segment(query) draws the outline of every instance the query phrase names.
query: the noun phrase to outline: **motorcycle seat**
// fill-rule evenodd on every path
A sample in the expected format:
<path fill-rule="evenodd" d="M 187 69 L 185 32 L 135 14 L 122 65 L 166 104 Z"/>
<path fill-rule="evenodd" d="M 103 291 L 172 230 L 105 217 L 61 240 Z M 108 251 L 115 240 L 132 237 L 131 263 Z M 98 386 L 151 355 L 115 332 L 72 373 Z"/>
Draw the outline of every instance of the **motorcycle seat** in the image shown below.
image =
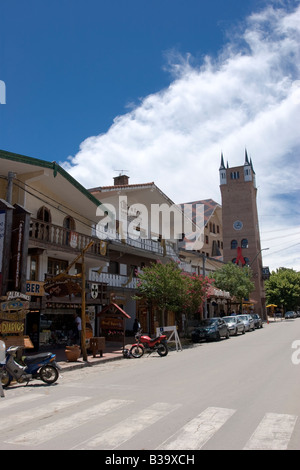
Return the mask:
<path fill-rule="evenodd" d="M 167 339 L 165 338 L 167 337 L 164 337 L 161 335 L 154 338 L 151 338 L 152 343 L 154 341 L 160 340 L 158 339 L 163 340 Z"/>
<path fill-rule="evenodd" d="M 29 356 L 23 357 L 23 361 L 26 365 L 38 363 L 50 358 L 52 355 L 52 353 L 50 352 L 48 353 L 43 353 L 31 356 Z"/>

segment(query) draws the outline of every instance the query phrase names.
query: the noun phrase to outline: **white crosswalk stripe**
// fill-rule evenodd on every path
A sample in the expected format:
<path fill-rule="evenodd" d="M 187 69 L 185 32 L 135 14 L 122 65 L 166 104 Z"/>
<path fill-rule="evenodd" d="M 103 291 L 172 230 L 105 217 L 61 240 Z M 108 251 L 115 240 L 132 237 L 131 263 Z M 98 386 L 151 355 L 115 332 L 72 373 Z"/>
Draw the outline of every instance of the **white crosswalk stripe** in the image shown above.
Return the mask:
<path fill-rule="evenodd" d="M 285 414 L 267 413 L 262 420 L 244 448 L 244 450 L 286 450 L 287 448 L 292 434 L 297 420 L 297 416 Z"/>
<path fill-rule="evenodd" d="M 89 397 L 75 396 L 71 396 L 51 403 L 48 403 L 35 409 L 33 414 L 32 409 L 31 409 L 13 414 L 10 415 L 5 418 L 1 416 L 1 431 L 9 427 L 15 427 L 21 424 L 26 423 L 33 419 L 35 420 L 42 417 L 50 416 L 65 408 L 70 407 L 89 399 Z"/>
<path fill-rule="evenodd" d="M 178 433 L 161 445 L 158 449 L 169 450 L 167 449 L 186 450 L 200 450 L 204 445 L 226 422 L 235 412 L 235 410 L 223 408 L 209 407 L 200 414 L 194 419 L 185 425 Z"/>
<path fill-rule="evenodd" d="M 82 425 L 95 418 L 101 416 L 103 416 L 121 407 L 133 402 L 130 400 L 126 400 L 112 399 L 91 407 L 82 411 L 73 414 L 66 418 L 61 418 L 38 428 L 32 431 L 26 432 L 12 439 L 4 441 L 10 444 L 20 444 L 32 447 L 37 446 L 55 437 Z"/>
<path fill-rule="evenodd" d="M 80 446 L 81 450 L 96 449 L 114 449 L 119 446 L 124 442 L 130 439 L 148 427 L 154 424 L 161 419 L 182 405 L 171 405 L 167 403 L 155 403 L 155 404 L 128 418 L 114 426 L 100 433 L 88 441 L 84 446 Z"/>
<path fill-rule="evenodd" d="M 217 434 L 224 426 L 224 431 L 230 431 L 239 425 L 239 410 L 217 407 L 208 407 L 184 425 L 177 425 L 170 434 L 167 427 L 164 431 L 164 436 L 159 444 L 159 434 L 155 432 L 162 429 L 160 424 L 161 420 L 174 413 L 172 420 L 177 417 L 176 412 L 180 410 L 181 417 L 184 410 L 184 404 L 176 404 L 155 402 L 133 412 L 133 405 L 137 405 L 136 400 L 113 398 L 95 404 L 95 398 L 88 396 L 69 395 L 65 398 L 53 401 L 53 396 L 34 393 L 16 397 L 0 402 L 0 436 L 1 450 L 5 445 L 26 448 L 36 449 L 43 445 L 51 446 L 51 442 L 68 432 L 77 431 L 71 435 L 76 439 L 65 443 L 67 448 L 79 450 L 115 450 L 119 448 L 129 448 L 135 436 L 139 436 L 139 443 L 144 442 L 140 439 L 144 431 L 147 440 L 146 429 L 151 429 L 155 450 L 198 450 L 206 447 L 211 447 L 222 438 L 222 433 Z M 297 415 L 273 413 L 267 413 L 261 417 L 255 430 L 254 426 L 239 445 L 245 450 L 282 450 L 287 449 L 293 435 L 297 421 Z M 111 418 L 110 412 L 113 416 L 114 425 L 109 425 Z M 123 418 L 119 419 L 118 414 L 121 409 Z M 17 411 L 23 403 L 24 407 L 22 411 Z M 81 426 L 85 425 L 84 431 L 81 435 Z M 89 425 L 94 421 L 98 426 Z M 208 443 L 215 435 L 216 439 Z M 28 403 L 28 409 L 24 409 Z M 96 434 L 92 431 L 97 429 Z"/>
<path fill-rule="evenodd" d="M 7 398 L 3 399 L 1 399 L 0 404 L 0 411 L 1 411 L 10 407 L 13 406 L 26 402 L 38 400 L 37 399 L 45 396 L 41 394 L 28 394 L 30 395 L 19 396 L 21 397 L 16 397 L 8 399 Z"/>

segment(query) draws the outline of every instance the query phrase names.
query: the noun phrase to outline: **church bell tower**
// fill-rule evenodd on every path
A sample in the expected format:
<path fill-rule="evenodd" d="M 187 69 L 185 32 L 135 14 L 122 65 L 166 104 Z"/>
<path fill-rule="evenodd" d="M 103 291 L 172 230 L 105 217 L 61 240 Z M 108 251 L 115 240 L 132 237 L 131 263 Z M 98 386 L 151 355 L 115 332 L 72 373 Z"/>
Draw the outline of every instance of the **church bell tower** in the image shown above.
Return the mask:
<path fill-rule="evenodd" d="M 222 202 L 223 250 L 224 262 L 232 262 L 242 266 L 249 265 L 253 273 L 253 278 L 252 280 L 255 284 L 255 290 L 251 293 L 248 302 L 253 303 L 253 310 L 265 320 L 265 296 L 263 278 L 261 248 L 256 198 L 257 196 L 256 180 L 252 162 L 248 157 L 247 150 L 245 150 L 245 160 L 243 166 L 233 167 L 227 166 L 225 169 L 223 154 L 221 156 L 221 164 L 219 169 L 220 181 L 220 187 Z"/>

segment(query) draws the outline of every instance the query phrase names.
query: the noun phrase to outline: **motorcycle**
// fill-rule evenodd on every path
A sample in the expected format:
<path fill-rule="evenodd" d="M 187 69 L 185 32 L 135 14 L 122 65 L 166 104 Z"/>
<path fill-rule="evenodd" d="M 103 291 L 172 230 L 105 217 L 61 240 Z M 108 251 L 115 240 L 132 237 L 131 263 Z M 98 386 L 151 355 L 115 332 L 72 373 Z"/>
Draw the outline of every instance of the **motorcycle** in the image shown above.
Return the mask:
<path fill-rule="evenodd" d="M 166 335 L 161 335 L 153 339 L 148 336 L 142 334 L 142 330 L 139 330 L 135 336 L 137 343 L 133 344 L 130 350 L 130 354 L 135 358 L 141 358 L 146 351 L 150 354 L 155 351 L 162 357 L 166 356 L 168 353 L 167 339 Z"/>
<path fill-rule="evenodd" d="M 31 379 L 40 379 L 49 385 L 54 383 L 58 380 L 60 367 L 55 360 L 57 355 L 48 352 L 30 356 L 22 356 L 22 352 L 23 348 L 19 346 L 11 346 L 6 351 L 6 355 L 5 360 L 0 361 L 0 375 L 3 388 L 7 388 L 13 379 L 20 383 L 27 382 L 26 386 Z"/>

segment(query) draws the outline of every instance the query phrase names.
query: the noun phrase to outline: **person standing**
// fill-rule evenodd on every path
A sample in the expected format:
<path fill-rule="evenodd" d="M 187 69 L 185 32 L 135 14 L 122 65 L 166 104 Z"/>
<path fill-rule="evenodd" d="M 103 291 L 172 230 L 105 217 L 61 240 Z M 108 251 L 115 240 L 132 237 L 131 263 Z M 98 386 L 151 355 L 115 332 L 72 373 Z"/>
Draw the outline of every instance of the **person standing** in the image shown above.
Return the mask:
<path fill-rule="evenodd" d="M 75 338 L 76 344 L 81 345 L 81 337 L 82 323 L 81 318 L 78 313 L 76 313 L 74 314 L 75 322 Z"/>

